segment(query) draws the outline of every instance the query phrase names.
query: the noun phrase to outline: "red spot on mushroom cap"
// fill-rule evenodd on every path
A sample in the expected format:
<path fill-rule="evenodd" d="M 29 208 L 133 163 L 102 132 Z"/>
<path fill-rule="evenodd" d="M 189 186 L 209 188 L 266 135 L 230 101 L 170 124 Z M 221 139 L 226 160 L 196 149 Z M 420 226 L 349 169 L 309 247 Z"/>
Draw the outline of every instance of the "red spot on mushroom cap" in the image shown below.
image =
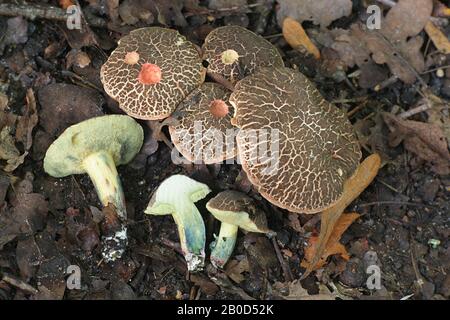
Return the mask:
<path fill-rule="evenodd" d="M 227 104 L 222 100 L 213 100 L 210 105 L 209 111 L 214 117 L 219 118 L 225 117 L 229 112 L 229 108 Z"/>
<path fill-rule="evenodd" d="M 146 63 L 141 66 L 141 69 L 138 76 L 138 79 L 140 83 L 148 85 L 152 84 L 156 84 L 160 82 L 162 77 L 162 72 L 159 66 L 158 66 L 154 64 Z"/>

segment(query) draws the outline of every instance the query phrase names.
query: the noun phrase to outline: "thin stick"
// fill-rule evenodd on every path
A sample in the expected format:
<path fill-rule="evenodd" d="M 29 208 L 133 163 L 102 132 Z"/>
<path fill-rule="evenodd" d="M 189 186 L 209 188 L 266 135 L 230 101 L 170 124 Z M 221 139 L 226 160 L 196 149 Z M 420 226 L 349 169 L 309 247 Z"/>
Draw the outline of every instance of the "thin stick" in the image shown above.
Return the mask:
<path fill-rule="evenodd" d="M 39 291 L 37 289 L 21 280 L 11 275 L 7 274 L 4 273 L 2 278 L 2 282 L 3 281 L 15 287 L 28 294 L 37 294 Z"/>
<path fill-rule="evenodd" d="M 290 282 L 293 281 L 293 276 L 290 269 L 284 259 L 279 248 L 278 244 L 276 240 L 276 237 L 272 237 L 272 243 L 275 250 L 276 254 L 284 273 L 285 280 Z"/>
<path fill-rule="evenodd" d="M 28 19 L 32 20 L 39 19 L 43 19 L 59 21 L 65 21 L 69 18 L 69 14 L 63 9 L 54 6 L 23 2 L 17 3 L 4 3 L 0 4 L 0 16 L 9 16 L 13 17 L 18 16 L 22 16 Z M 92 16 L 85 16 L 86 19 L 89 25 L 101 28 L 107 25 L 106 21 L 100 18 Z"/>

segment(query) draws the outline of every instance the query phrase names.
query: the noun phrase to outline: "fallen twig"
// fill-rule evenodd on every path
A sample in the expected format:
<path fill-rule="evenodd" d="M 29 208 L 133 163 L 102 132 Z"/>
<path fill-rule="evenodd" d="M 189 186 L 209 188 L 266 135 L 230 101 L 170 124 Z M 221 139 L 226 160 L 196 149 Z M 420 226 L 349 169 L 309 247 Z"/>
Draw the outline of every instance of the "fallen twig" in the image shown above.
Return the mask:
<path fill-rule="evenodd" d="M 70 15 L 63 9 L 54 6 L 23 2 L 17 3 L 4 3 L 0 4 L 0 16 L 9 16 L 13 17 L 18 16 L 22 16 L 28 19 L 32 20 L 39 19 L 43 19 L 59 21 L 67 21 Z M 88 24 L 93 27 L 106 27 L 107 24 L 106 21 L 101 18 L 93 16 L 84 16 Z"/>

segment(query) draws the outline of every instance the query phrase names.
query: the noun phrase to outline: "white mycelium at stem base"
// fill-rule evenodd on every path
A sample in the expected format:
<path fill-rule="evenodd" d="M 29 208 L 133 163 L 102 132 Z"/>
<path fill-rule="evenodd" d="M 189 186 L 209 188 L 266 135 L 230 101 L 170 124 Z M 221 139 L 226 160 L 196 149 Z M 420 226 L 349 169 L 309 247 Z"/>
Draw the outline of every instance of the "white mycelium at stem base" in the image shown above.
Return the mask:
<path fill-rule="evenodd" d="M 210 192 L 208 186 L 182 175 L 174 175 L 163 181 L 152 197 L 145 213 L 153 215 L 172 215 L 177 226 L 182 250 L 186 260 L 189 271 L 198 271 L 202 269 L 204 265 L 205 255 L 205 244 L 206 240 L 204 223 L 201 215 L 194 203 L 203 198 Z"/>

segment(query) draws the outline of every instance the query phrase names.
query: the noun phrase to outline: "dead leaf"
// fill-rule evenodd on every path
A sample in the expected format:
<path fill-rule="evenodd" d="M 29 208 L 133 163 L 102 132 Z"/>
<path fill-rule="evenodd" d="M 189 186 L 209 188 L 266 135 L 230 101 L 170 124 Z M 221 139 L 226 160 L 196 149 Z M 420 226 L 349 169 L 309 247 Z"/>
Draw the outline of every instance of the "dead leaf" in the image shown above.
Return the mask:
<path fill-rule="evenodd" d="M 308 242 L 308 246 L 305 251 L 305 255 L 304 259 L 301 264 L 301 266 L 310 269 L 316 270 L 324 266 L 328 257 L 334 255 L 340 255 L 344 259 L 348 261 L 350 257 L 346 249 L 339 241 L 342 235 L 346 230 L 360 215 L 356 213 L 350 213 L 341 215 L 336 223 L 333 228 L 333 230 L 326 244 L 324 252 L 317 263 L 314 266 L 310 265 L 309 261 L 312 261 L 317 250 L 318 246 L 319 236 L 312 236 Z"/>
<path fill-rule="evenodd" d="M 307 52 L 312 55 L 317 59 L 320 59 L 320 52 L 314 44 L 310 39 L 303 28 L 299 22 L 289 17 L 284 19 L 282 29 L 283 35 L 285 39 L 291 47 L 297 50 L 302 51 L 306 49 Z"/>
<path fill-rule="evenodd" d="M 59 4 L 63 9 L 67 9 L 69 7 L 73 5 L 74 5 L 76 4 L 72 1 L 74 0 L 59 0 Z"/>
<path fill-rule="evenodd" d="M 250 267 L 247 258 L 244 257 L 243 259 L 239 261 L 240 260 L 233 259 L 229 261 L 226 265 L 225 273 L 235 282 L 239 284 L 240 283 L 245 280 L 245 276 L 242 274 L 245 272 L 249 272 Z"/>
<path fill-rule="evenodd" d="M 450 52 L 450 42 L 446 35 L 437 27 L 436 27 L 432 21 L 428 21 L 425 27 L 425 30 L 435 46 L 439 51 L 445 54 L 449 54 Z"/>
<path fill-rule="evenodd" d="M 313 271 L 324 255 L 330 238 L 332 236 L 334 228 L 346 207 L 358 197 L 368 186 L 373 180 L 377 174 L 381 164 L 381 157 L 377 154 L 373 154 L 368 157 L 359 165 L 357 170 L 352 177 L 347 180 L 344 185 L 344 191 L 342 196 L 334 206 L 323 211 L 321 217 L 321 230 L 315 248 L 317 248 L 313 254 L 310 253 L 311 257 L 309 260 L 301 263 L 306 263 L 307 269 L 302 278 L 304 278 Z"/>
<path fill-rule="evenodd" d="M 284 283 L 278 282 L 274 283 L 272 287 L 275 292 L 274 293 L 281 298 L 285 300 L 335 300 L 337 295 L 332 294 L 328 289 L 324 289 L 322 286 L 319 294 L 309 294 L 306 289 L 303 288 L 299 280 L 293 280 L 295 281 Z"/>
<path fill-rule="evenodd" d="M 55 137 L 62 133 L 67 127 L 90 118 L 103 115 L 101 107 L 104 101 L 101 95 L 96 91 L 92 89 L 69 84 L 59 83 L 54 83 L 41 88 L 38 93 L 38 99 L 41 106 L 40 117 L 41 119 L 40 124 L 46 132 Z"/>
<path fill-rule="evenodd" d="M 387 64 L 392 73 L 405 83 L 410 84 L 416 81 L 418 74 L 424 71 L 425 65 L 423 55 L 421 51 L 423 39 L 419 34 L 428 22 L 431 15 L 432 5 L 432 0 L 400 0 L 387 14 L 382 20 L 380 30 L 369 30 L 365 24 L 358 22 L 353 24 L 349 30 L 336 29 L 329 32 L 334 40 L 334 43 L 326 45 L 338 52 L 340 57 L 345 63 L 350 68 L 357 64 L 360 68 L 372 61 L 380 65 Z M 367 77 L 372 76 L 368 73 Z"/>
<path fill-rule="evenodd" d="M 419 157 L 424 160 L 430 162 L 432 170 L 439 174 L 450 174 L 450 153 L 448 149 L 448 143 L 442 129 L 436 124 L 407 120 L 403 120 L 389 113 L 383 113 L 383 117 L 387 125 L 391 131 L 390 140 L 390 145 L 393 147 L 397 146 L 403 141 L 405 148 Z"/>
<path fill-rule="evenodd" d="M 313 23 L 319 25 L 323 28 L 325 28 L 330 25 L 333 21 L 345 16 L 350 16 L 352 9 L 352 0 L 316 0 L 312 1 L 308 0 L 278 0 L 279 8 L 277 15 L 278 24 L 282 26 L 283 22 L 286 17 L 290 17 L 300 22 L 307 21 L 313 21 Z"/>
<path fill-rule="evenodd" d="M 32 132 L 38 121 L 35 98 L 32 89 L 28 89 L 26 96 L 27 101 L 23 116 L 18 116 L 3 112 L 0 113 L 0 124 L 2 126 L 0 133 L 0 159 L 6 160 L 6 164 L 3 169 L 5 172 L 11 172 L 24 162 L 25 157 L 27 156 L 32 145 Z M 23 144 L 21 149 L 25 151 L 21 154 L 16 144 Z M 16 134 L 12 134 L 14 130 Z"/>

